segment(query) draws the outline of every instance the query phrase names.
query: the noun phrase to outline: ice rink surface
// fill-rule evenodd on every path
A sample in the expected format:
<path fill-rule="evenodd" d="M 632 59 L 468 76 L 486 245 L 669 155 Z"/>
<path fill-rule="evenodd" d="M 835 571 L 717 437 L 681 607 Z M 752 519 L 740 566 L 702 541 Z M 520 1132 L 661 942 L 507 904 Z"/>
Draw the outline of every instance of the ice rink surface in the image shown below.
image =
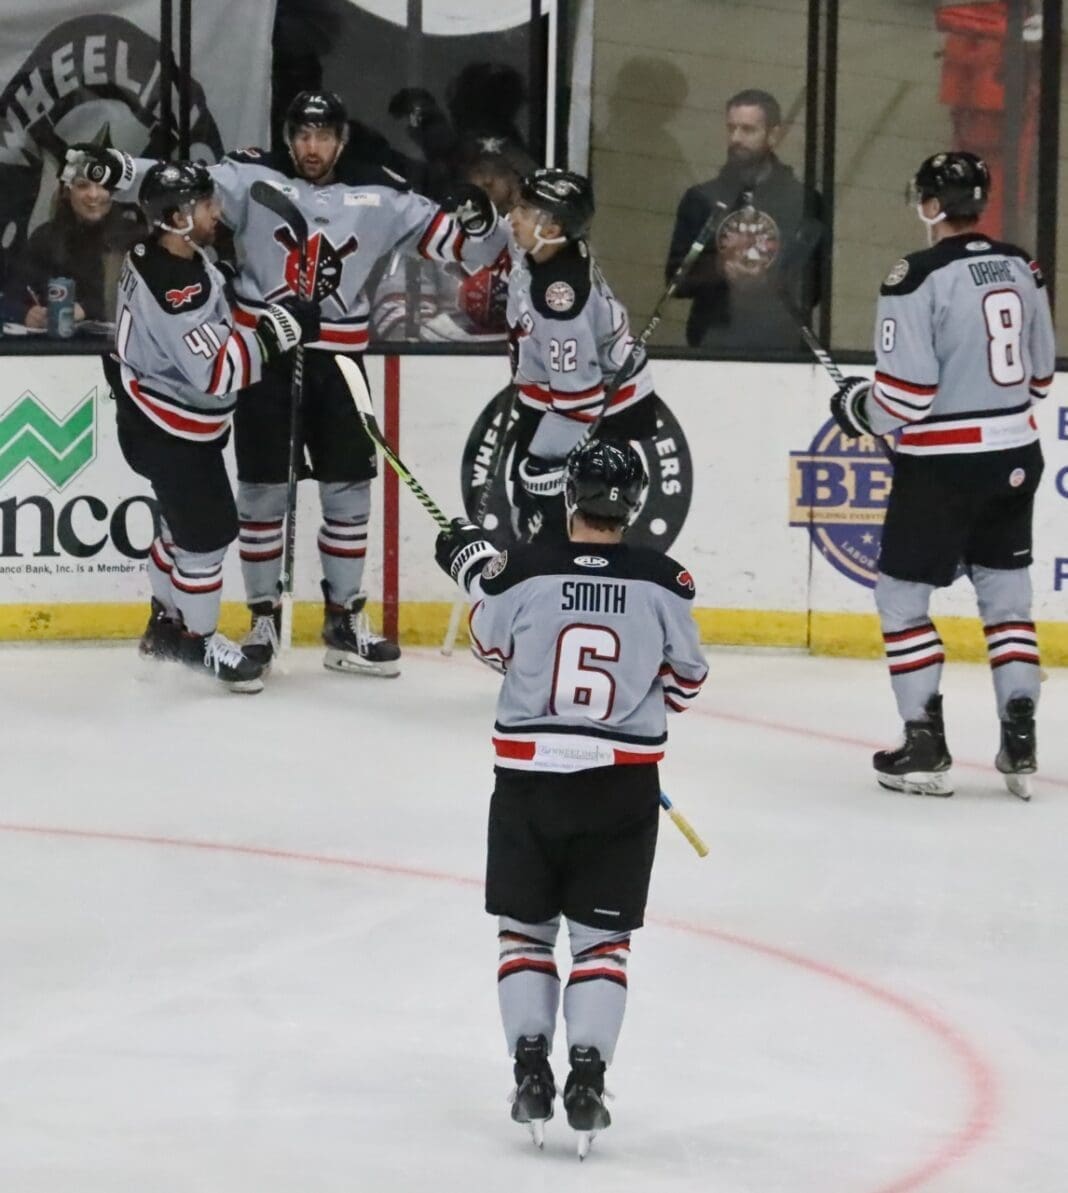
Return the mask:
<path fill-rule="evenodd" d="M 469 657 L 408 651 L 399 681 L 330 675 L 307 649 L 257 697 L 230 696 L 173 669 L 146 673 L 129 644 L 118 647 L 11 647 L 0 650 L 0 936 L 0 1188 L 11 1193 L 542 1193 L 907 1193 L 1062 1193 L 1067 1168 L 1068 1000 L 1068 673 L 1051 673 L 1039 719 L 1041 776 L 1030 806 L 1008 796 L 991 766 L 998 735 L 987 668 L 949 666 L 943 690 L 958 793 L 947 801 L 882 793 L 870 778 L 869 753 L 898 735 L 884 666 L 880 663 L 717 651 L 698 707 L 673 721 L 663 785 L 712 846 L 702 862 L 664 817 L 647 927 L 634 938 L 628 1017 L 610 1078 L 614 1124 L 580 1166 L 561 1111 L 540 1154 L 507 1115 L 511 1075 L 496 1011 L 496 929 L 479 902 L 496 677 Z"/>

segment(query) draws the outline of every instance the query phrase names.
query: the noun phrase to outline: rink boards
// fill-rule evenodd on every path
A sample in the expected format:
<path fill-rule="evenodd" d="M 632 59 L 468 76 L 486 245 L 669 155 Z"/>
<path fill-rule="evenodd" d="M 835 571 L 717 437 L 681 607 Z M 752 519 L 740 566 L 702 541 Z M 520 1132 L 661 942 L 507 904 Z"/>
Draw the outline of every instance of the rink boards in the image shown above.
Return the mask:
<path fill-rule="evenodd" d="M 809 366 L 721 362 L 656 361 L 656 388 L 673 417 L 656 441 L 642 445 L 651 477 L 647 532 L 690 570 L 697 584 L 697 618 L 707 643 L 789 646 L 829 653 L 871 655 L 881 650 L 870 590 L 891 468 L 874 443 L 847 444 L 828 420 L 829 381 L 821 369 Z M 134 637 L 143 626 L 147 587 L 143 561 L 154 530 L 149 487 L 126 467 L 116 443 L 113 410 L 97 357 L 4 357 L 0 375 L 0 639 Z M 401 455 L 426 489 L 447 511 L 461 511 L 460 461 L 477 416 L 507 379 L 504 358 L 406 357 L 390 367 Z M 384 518 L 381 477 L 376 486 L 366 585 L 374 598 L 396 599 L 401 637 L 406 642 L 435 642 L 444 634 L 454 590 L 432 561 L 435 526 L 409 494 L 401 491 L 397 516 Z M 1038 414 L 1047 465 L 1037 500 L 1035 534 L 1035 615 L 1046 662 L 1068 663 L 1068 383 L 1061 374 Z M 319 519 L 313 486 L 303 485 L 299 512 L 296 581 L 298 638 L 314 639 L 319 627 L 318 566 L 314 543 Z M 956 657 L 980 658 L 985 653 L 969 584 L 964 579 L 935 597 L 939 628 Z M 245 618 L 236 547 L 225 564 L 226 626 L 235 631 Z M 367 360 L 373 391 L 381 408 L 386 362 L 377 356 Z M 382 559 L 396 558 L 394 587 Z"/>

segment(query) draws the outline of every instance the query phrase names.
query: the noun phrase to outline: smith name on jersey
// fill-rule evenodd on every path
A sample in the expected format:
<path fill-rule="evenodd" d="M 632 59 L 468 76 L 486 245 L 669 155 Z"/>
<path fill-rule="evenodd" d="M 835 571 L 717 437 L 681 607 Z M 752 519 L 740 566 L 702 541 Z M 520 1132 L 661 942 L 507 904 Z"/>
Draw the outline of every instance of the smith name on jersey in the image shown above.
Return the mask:
<path fill-rule="evenodd" d="M 170 254 L 152 239 L 135 245 L 126 257 L 119 285 L 116 343 L 123 389 L 146 417 L 166 431 L 181 438 L 204 441 L 219 438 L 228 431 L 238 391 L 261 379 L 262 353 L 252 329 L 235 325 L 221 274 L 199 249 L 191 259 Z"/>
<path fill-rule="evenodd" d="M 584 425 L 594 420 L 602 407 L 606 390 L 625 360 L 633 344 L 626 311 L 616 299 L 589 252 L 584 240 L 569 243 L 547 261 L 539 263 L 513 245 L 513 259 L 509 279 L 507 314 L 519 399 L 524 405 L 550 416 L 542 420 L 531 448 L 537 454 L 550 458 L 565 456 L 582 433 Z M 629 378 L 613 395 L 606 417 L 611 418 L 652 393 L 652 378 L 642 351 Z"/>
<path fill-rule="evenodd" d="M 223 222 L 235 232 L 238 272 L 234 285 L 239 323 L 252 328 L 266 304 L 299 293 L 299 247 L 290 228 L 274 212 L 250 198 L 251 184 L 261 180 L 277 187 L 303 213 L 309 226 L 308 269 L 314 283 L 312 293 L 321 308 L 321 337 L 306 347 L 346 352 L 360 352 L 368 345 L 370 305 L 364 287 L 377 262 L 395 250 L 442 263 L 461 262 L 475 268 L 491 265 L 507 244 L 507 232 L 500 220 L 482 237 L 469 236 L 437 203 L 410 190 L 403 178 L 380 166 L 349 163 L 345 181 L 319 185 L 295 175 L 289 153 L 245 149 L 208 168 L 221 206 Z M 133 158 L 126 190 L 134 194 L 151 161 Z"/>
<path fill-rule="evenodd" d="M 987 452 L 1023 446 L 1039 438 L 1030 405 L 1048 393 L 1055 371 L 1055 345 L 1047 294 L 1039 268 L 1021 248 L 973 232 L 946 238 L 934 246 L 897 262 L 882 285 L 876 320 L 876 375 L 866 410 L 876 433 L 902 428 L 898 444 L 900 453 L 921 455 Z"/>
<path fill-rule="evenodd" d="M 677 562 L 654 550 L 619 544 L 523 544 L 493 557 L 473 583 L 470 625 L 473 649 L 486 661 L 504 668 L 493 739 L 497 766 L 517 769 L 568 772 L 603 766 L 657 762 L 662 758 L 667 737 L 666 712 L 684 712 L 700 690 L 708 671 L 692 615 L 693 579 Z"/>

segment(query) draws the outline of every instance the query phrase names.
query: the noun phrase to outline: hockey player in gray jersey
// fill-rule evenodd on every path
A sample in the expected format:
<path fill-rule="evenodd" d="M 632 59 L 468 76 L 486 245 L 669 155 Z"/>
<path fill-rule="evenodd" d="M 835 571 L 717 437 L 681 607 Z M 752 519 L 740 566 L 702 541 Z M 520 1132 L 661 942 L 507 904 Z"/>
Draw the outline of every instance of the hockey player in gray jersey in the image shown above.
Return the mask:
<path fill-rule="evenodd" d="M 180 659 L 201 669 L 206 668 L 235 691 L 260 691 L 262 667 L 217 631 L 225 551 L 238 534 L 236 508 L 222 454 L 228 438 L 237 391 L 260 378 L 263 367 L 318 330 L 318 313 L 312 304 L 291 302 L 267 306 L 252 328 L 236 327 L 226 297 L 223 277 L 202 251 L 213 242 L 220 213 L 209 173 L 199 164 L 169 163 L 153 166 L 141 187 L 141 205 L 154 234 L 128 252 L 119 284 L 116 339 L 117 364 L 107 368 L 117 403 L 117 428 L 121 450 L 132 468 L 151 482 L 160 508 L 160 530 L 150 549 L 148 568 L 153 595 L 151 617 L 140 647 L 144 655 Z"/>
<path fill-rule="evenodd" d="M 299 247 L 286 223 L 249 196 L 257 179 L 277 186 L 304 213 L 311 231 L 308 246 L 308 288 L 321 311 L 321 334 L 308 345 L 303 372 L 302 442 L 310 475 L 318 482 L 322 515 L 318 544 L 323 576 L 325 665 L 334 670 L 382 677 L 398 674 L 399 647 L 371 631 L 364 610 L 363 576 L 375 455 L 332 357 L 337 351 L 360 356 L 368 343 L 369 301 L 364 288 L 377 262 L 397 250 L 441 263 L 491 264 L 507 245 L 507 234 L 487 196 L 478 187 L 463 188 L 455 218 L 432 201 L 409 190 L 403 180 L 380 166 L 365 166 L 343 155 L 348 119 L 340 99 L 331 92 L 305 92 L 294 98 L 285 121 L 286 152 L 245 149 L 210 167 L 225 222 L 233 230 L 237 255 L 235 318 L 241 326 L 253 327 L 267 305 L 299 292 Z M 289 451 L 291 364 L 271 371 L 239 396 L 235 421 L 241 561 L 253 625 L 244 644 L 251 655 L 268 664 L 277 645 L 278 602 Z M 121 196 L 134 194 L 148 162 L 101 150 L 96 158 Z"/>
<path fill-rule="evenodd" d="M 875 322 L 875 381 L 849 377 L 831 401 L 833 414 L 847 436 L 897 432 L 894 475 L 882 540 L 876 596 L 895 698 L 906 729 L 903 744 L 873 756 L 878 781 L 887 788 L 936 795 L 953 794 L 939 689 L 944 646 L 928 612 L 933 590 L 950 584 L 963 564 L 975 588 L 992 670 L 1002 739 L 995 763 L 1013 794 L 1029 798 L 1028 775 L 1036 770 L 1035 714 L 1040 684 L 1039 656 L 1031 608 L 1032 512 L 1043 460 L 1031 404 L 1047 395 L 1055 369 L 1054 332 L 1042 274 L 1023 249 L 985 237 L 979 226 L 991 183 L 985 163 L 968 152 L 939 153 L 923 162 L 912 184 L 918 212 L 929 231 L 930 248 L 898 261 L 883 283 Z"/>
<path fill-rule="evenodd" d="M 622 443 L 655 435 L 655 396 L 644 350 L 630 362 L 627 379 L 617 377 L 633 345 L 626 311 L 613 294 L 592 257 L 586 239 L 594 213 L 593 193 L 588 178 L 560 169 L 539 169 L 522 181 L 519 198 L 509 215 L 514 242 L 507 311 L 514 380 L 518 393 L 520 416 L 513 467 L 517 530 L 521 538 L 548 537 L 566 539 L 562 496 L 567 456 L 602 412 L 608 387 L 617 383 L 599 429 L 599 437 Z"/>
<path fill-rule="evenodd" d="M 493 733 L 496 781 L 489 812 L 486 911 L 499 917 L 499 1002 L 509 1054 L 515 1057 L 512 1119 L 530 1125 L 537 1143 L 553 1113 L 556 1085 L 550 1062 L 561 992 L 554 952 L 561 916 L 568 922 L 572 962 L 562 1002 L 571 1066 L 562 1101 L 583 1156 L 592 1133 L 610 1125 L 604 1098 L 604 1070 L 612 1061 L 624 1014 L 631 933 L 642 924 L 656 841 L 660 787 L 657 764 L 665 752 L 667 711 L 686 711 L 708 673 L 692 614 L 693 580 L 680 564 L 657 551 L 626 546 L 622 535 L 639 508 L 647 478 L 634 447 L 594 441 L 576 451 L 564 478 L 568 541 L 524 543 L 499 555 L 472 524 L 458 520 L 436 540 L 437 563 L 471 596 L 470 626 L 474 652 L 504 673 Z"/>

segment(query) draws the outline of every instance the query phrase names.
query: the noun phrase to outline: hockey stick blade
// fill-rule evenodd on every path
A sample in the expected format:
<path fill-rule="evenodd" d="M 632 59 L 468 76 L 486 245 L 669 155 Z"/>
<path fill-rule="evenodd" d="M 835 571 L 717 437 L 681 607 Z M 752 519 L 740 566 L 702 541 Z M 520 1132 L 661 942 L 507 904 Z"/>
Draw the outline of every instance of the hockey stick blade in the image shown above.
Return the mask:
<path fill-rule="evenodd" d="M 379 448 L 386 460 L 400 479 L 405 483 L 441 529 L 446 530 L 450 528 L 450 521 L 440 508 L 425 491 L 385 438 L 375 416 L 368 388 L 362 372 L 353 360 L 338 354 L 334 358 L 347 384 L 358 415 L 368 435 Z"/>
<path fill-rule="evenodd" d="M 272 211 L 288 224 L 302 245 L 308 241 L 308 226 L 305 217 L 291 200 L 277 187 L 261 179 L 252 183 L 249 194 L 253 200 Z"/>

